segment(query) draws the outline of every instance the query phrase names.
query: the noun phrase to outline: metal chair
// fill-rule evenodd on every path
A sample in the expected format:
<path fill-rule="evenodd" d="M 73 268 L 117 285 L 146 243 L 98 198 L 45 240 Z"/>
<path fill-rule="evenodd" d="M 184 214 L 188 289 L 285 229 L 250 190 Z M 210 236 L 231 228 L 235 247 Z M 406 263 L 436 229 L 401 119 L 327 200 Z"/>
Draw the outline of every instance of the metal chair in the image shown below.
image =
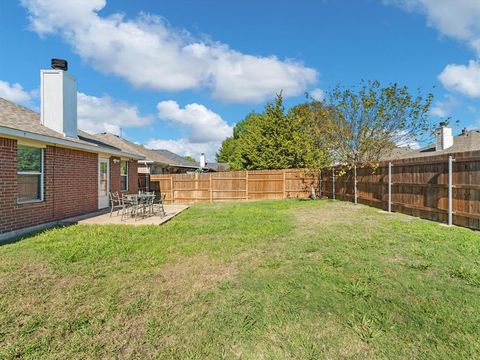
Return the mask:
<path fill-rule="evenodd" d="M 118 192 L 113 192 L 115 193 L 109 192 L 110 206 L 110 216 L 111 218 L 115 208 L 116 206 L 117 208 L 117 216 L 118 216 L 120 211 L 123 207 L 122 202 L 122 200 Z"/>
<path fill-rule="evenodd" d="M 134 198 L 135 202 L 133 206 L 133 215 L 135 219 L 136 222 L 139 215 L 142 218 L 146 216 L 149 208 L 149 197 L 145 196 L 137 196 Z"/>
<path fill-rule="evenodd" d="M 166 214 L 164 207 L 164 203 L 166 195 L 166 194 L 159 193 L 158 199 L 155 195 L 154 197 L 154 201 L 153 206 L 158 209 L 154 212 L 157 213 L 161 213 L 161 214 L 163 217 L 167 215 Z M 154 194 L 156 193 L 154 192 L 153 192 Z"/>
<path fill-rule="evenodd" d="M 151 216 L 155 215 L 155 207 L 154 209 L 155 195 L 153 194 L 149 194 L 145 196 L 144 211 L 144 215 L 147 216 Z"/>
<path fill-rule="evenodd" d="M 122 194 L 121 200 L 122 204 L 122 211 L 121 220 L 123 221 L 128 216 L 133 216 L 134 207 L 136 202 L 135 199 L 137 197 L 133 197 L 130 195 L 126 194 Z"/>

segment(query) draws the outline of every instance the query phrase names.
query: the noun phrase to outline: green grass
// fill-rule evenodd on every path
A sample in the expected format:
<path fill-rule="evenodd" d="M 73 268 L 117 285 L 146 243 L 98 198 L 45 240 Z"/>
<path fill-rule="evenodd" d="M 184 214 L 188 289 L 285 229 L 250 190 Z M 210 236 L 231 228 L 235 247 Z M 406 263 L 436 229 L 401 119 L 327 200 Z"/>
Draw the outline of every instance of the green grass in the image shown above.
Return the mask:
<path fill-rule="evenodd" d="M 71 358 L 255 359 L 388 358 L 460 359 L 480 358 L 480 234 L 466 229 L 445 227 L 438 224 L 397 214 L 380 213 L 377 209 L 338 201 L 284 201 L 245 202 L 196 205 L 161 227 L 93 226 L 74 226 L 46 231 L 16 243 L 0 246 L 0 358 L 62 359 Z"/>

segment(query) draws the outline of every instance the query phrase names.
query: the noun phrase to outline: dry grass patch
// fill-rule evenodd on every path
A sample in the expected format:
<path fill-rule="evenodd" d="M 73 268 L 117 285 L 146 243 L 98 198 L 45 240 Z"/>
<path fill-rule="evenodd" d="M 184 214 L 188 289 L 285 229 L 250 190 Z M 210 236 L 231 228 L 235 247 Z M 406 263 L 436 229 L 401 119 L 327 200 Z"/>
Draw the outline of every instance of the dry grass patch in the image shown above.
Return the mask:
<path fill-rule="evenodd" d="M 198 293 L 214 289 L 220 282 L 233 280 L 238 273 L 238 269 L 235 264 L 218 261 L 202 255 L 185 258 L 180 258 L 178 261 L 161 266 L 156 270 L 150 271 L 146 273 L 136 275 L 136 281 L 137 285 L 130 290 L 137 292 L 152 290 L 159 292 L 170 301 L 187 301 L 193 298 Z"/>

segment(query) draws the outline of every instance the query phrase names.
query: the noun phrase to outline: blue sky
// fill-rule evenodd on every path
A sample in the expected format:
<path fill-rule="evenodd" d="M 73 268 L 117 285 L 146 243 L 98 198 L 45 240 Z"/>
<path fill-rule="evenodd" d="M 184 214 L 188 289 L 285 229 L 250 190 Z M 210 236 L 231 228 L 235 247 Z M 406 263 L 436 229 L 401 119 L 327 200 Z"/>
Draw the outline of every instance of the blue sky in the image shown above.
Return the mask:
<path fill-rule="evenodd" d="M 253 110 L 258 110 L 282 88 L 286 96 L 286 105 L 291 106 L 304 100 L 304 92 L 308 91 L 319 97 L 337 84 L 352 86 L 364 79 L 377 79 L 386 84 L 392 81 L 435 94 L 432 117 L 436 122 L 448 116 L 460 121 L 455 131 L 463 127 L 479 128 L 480 122 L 480 0 L 295 0 L 241 0 L 110 1 L 100 0 L 66 1 L 24 0 L 19 2 L 3 0 L 0 4 L 0 95 L 33 108 L 38 108 L 39 69 L 49 67 L 50 58 L 59 57 L 69 60 L 69 71 L 78 79 L 80 127 L 88 131 L 122 131 L 123 136 L 153 147 L 160 147 L 197 157 L 202 150 L 211 159 L 222 140 L 231 133 L 232 126 Z"/>

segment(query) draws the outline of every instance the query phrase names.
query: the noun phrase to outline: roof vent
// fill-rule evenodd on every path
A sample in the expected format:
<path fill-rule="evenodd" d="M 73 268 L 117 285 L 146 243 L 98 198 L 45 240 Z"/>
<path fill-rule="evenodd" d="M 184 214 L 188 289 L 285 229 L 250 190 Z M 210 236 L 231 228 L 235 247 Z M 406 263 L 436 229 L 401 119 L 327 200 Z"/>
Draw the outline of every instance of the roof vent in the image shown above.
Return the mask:
<path fill-rule="evenodd" d="M 52 60 L 51 58 L 51 67 L 52 69 L 56 69 L 66 71 L 68 70 L 68 63 L 66 60 L 62 59 L 57 59 L 53 58 Z"/>

